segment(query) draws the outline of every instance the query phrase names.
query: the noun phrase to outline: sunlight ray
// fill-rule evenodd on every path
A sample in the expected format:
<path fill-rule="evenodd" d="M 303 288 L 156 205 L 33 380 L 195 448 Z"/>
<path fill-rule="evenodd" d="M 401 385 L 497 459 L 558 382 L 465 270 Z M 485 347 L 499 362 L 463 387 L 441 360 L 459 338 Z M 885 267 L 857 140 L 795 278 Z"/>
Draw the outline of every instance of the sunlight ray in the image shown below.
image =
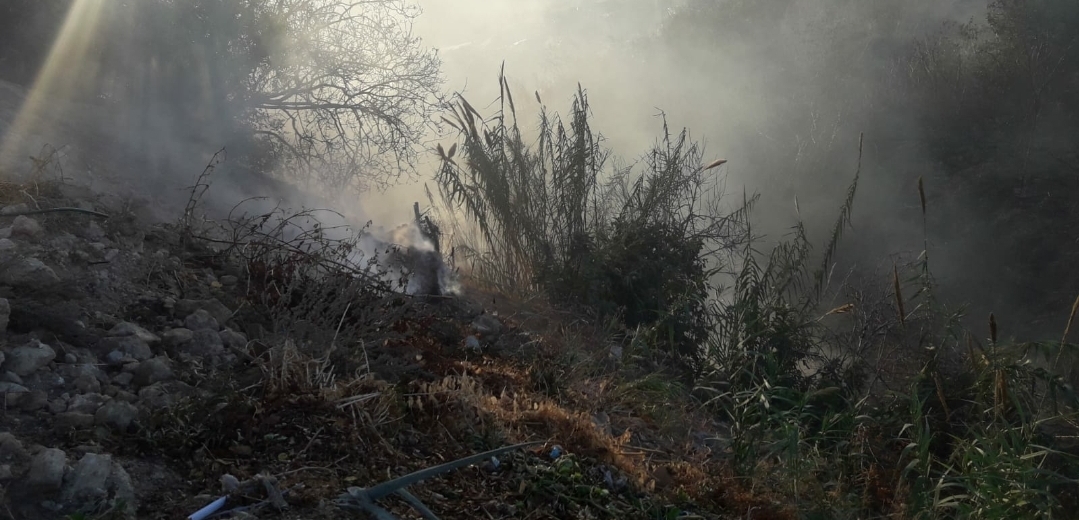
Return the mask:
<path fill-rule="evenodd" d="M 107 0 L 76 0 L 67 13 L 64 23 L 55 40 L 29 92 L 0 145 L 0 164 L 9 164 L 19 154 L 30 137 L 47 129 L 57 121 L 61 114 L 53 110 L 56 99 L 66 99 L 96 73 L 93 62 L 85 58 L 95 39 L 100 36 L 101 13 Z"/>

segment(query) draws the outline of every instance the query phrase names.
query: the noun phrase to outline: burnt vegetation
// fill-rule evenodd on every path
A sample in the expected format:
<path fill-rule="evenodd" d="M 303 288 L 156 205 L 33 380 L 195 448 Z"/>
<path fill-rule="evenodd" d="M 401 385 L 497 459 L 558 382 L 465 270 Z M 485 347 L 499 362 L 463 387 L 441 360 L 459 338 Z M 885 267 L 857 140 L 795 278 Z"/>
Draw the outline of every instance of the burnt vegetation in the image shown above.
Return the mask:
<path fill-rule="evenodd" d="M 893 14 L 880 2 L 850 2 L 851 20 L 838 20 L 834 61 L 886 63 L 865 76 L 813 77 L 808 90 L 872 86 L 850 123 L 822 130 L 821 117 L 792 108 L 790 120 L 773 122 L 767 133 L 799 141 L 761 155 L 808 178 L 779 189 L 798 190 L 825 169 L 843 171 L 830 224 L 819 230 L 797 220 L 782 237 L 765 237 L 753 227 L 759 196 L 726 187 L 727 157 L 712 157 L 691 133 L 657 117 L 655 145 L 629 160 L 615 155 L 594 125 L 588 92 L 580 85 L 563 116 L 548 110 L 538 94 L 519 96 L 509 75 L 500 73 L 498 102 L 483 111 L 463 95 L 441 97 L 437 56 L 424 50 L 399 22 L 413 13 L 401 2 L 238 2 L 157 1 L 114 3 L 112 17 L 156 8 L 170 21 L 142 35 L 122 35 L 108 44 L 134 51 L 98 49 L 102 70 L 94 93 L 118 104 L 127 96 L 121 71 L 153 61 L 165 65 L 154 94 L 176 102 L 164 116 L 189 130 L 207 124 L 198 114 L 227 114 L 227 133 L 243 133 L 240 155 L 249 167 L 293 172 L 297 180 L 343 190 L 390 183 L 417 159 L 425 123 L 437 115 L 454 145 L 440 146 L 427 217 L 415 210 L 416 223 L 435 244 L 432 250 L 392 250 L 366 257 L 358 241 L 336 240 L 325 227 L 292 224 L 313 214 L 237 216 L 210 234 L 188 230 L 191 240 L 216 243 L 205 263 L 236 262 L 244 275 L 245 301 L 269 337 L 296 342 L 288 351 L 253 343 L 248 351 L 274 399 L 301 392 L 337 403 L 370 392 L 372 402 L 337 406 L 333 431 L 362 422 L 370 444 L 417 433 L 391 423 L 410 414 L 440 425 L 429 408 L 461 406 L 485 421 L 471 443 L 490 449 L 514 420 L 543 424 L 544 433 L 584 436 L 565 413 L 543 406 L 520 406 L 508 388 L 531 386 L 555 404 L 575 405 L 567 388 L 587 380 L 610 381 L 626 409 L 672 430 L 699 418 L 721 425 L 723 442 L 693 475 L 702 486 L 665 489 L 684 510 L 778 518 L 1065 518 L 1078 506 L 1077 345 L 1070 339 L 1079 304 L 1079 249 L 1072 224 L 1079 216 L 1079 3 L 1062 0 L 992 0 L 984 23 L 945 24 L 897 45 L 885 22 Z M 482 376 L 451 340 L 459 331 L 417 333 L 438 319 L 411 314 L 440 304 L 406 299 L 406 277 L 442 268 L 440 257 L 477 289 L 511 301 L 542 300 L 553 316 L 598 330 L 601 343 L 569 340 L 554 358 L 535 360 L 524 378 L 497 364 Z M 843 264 L 843 241 L 868 229 L 851 229 L 868 175 L 888 177 L 902 187 L 890 195 L 911 208 L 924 247 L 877 270 Z M 965 235 L 972 252 L 1012 268 L 1015 277 L 961 293 L 1003 308 L 1038 307 L 1017 317 L 967 313 L 952 290 L 969 279 L 935 277 L 937 243 Z M 466 365 L 479 382 L 424 373 L 405 399 L 367 379 L 338 384 L 331 359 L 371 375 L 371 360 L 362 340 L 377 340 L 369 354 L 389 365 L 393 345 L 454 368 Z M 775 17 L 762 2 L 688 2 L 653 36 L 673 45 L 709 43 L 721 48 L 739 33 L 702 31 L 702 20 Z M 557 502 L 552 518 L 591 510 L 593 498 L 572 495 L 585 470 L 574 466 L 564 476 L 536 476 L 513 484 L 532 501 Z M 913 178 L 888 166 L 908 149 L 883 143 L 901 131 L 870 124 L 898 111 L 917 114 L 917 139 L 939 169 Z M 30 37 L 0 28 L 3 72 L 22 82 L 45 54 Z M 65 2 L 11 2 L 0 25 L 57 27 Z M 674 510 L 627 498 L 603 517 L 671 518 Z M 212 61 L 209 92 L 190 83 L 189 64 Z M 361 39 L 328 39 L 318 30 L 346 27 Z M 1033 339 L 1023 341 L 1007 322 L 1030 321 Z M 486 398 L 500 406 L 496 420 L 475 411 Z M 438 273 L 418 293 L 443 297 Z M 538 109 L 537 122 L 517 120 L 525 102 Z M 887 39 L 887 56 L 856 54 Z M 881 30 L 867 35 L 852 20 L 867 19 Z M 277 47 L 299 52 L 293 60 L 275 61 Z M 286 355 L 302 360 L 303 370 L 289 373 Z M 806 99 L 783 99 L 794 108 Z M 134 44 L 151 33 L 151 45 Z M 177 429 L 169 442 L 189 435 Z"/>

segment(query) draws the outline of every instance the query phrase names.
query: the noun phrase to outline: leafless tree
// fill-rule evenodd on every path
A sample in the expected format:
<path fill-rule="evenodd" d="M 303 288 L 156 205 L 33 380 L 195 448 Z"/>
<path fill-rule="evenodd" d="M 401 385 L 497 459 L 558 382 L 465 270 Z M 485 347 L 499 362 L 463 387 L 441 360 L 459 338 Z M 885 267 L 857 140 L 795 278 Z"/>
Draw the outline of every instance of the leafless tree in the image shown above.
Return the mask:
<path fill-rule="evenodd" d="M 251 74 L 249 109 L 256 133 L 268 139 L 277 153 L 293 171 L 306 173 L 304 180 L 335 190 L 366 187 L 391 181 L 412 167 L 419 151 L 417 145 L 439 101 L 440 63 L 436 53 L 422 46 L 420 39 L 411 33 L 409 22 L 419 14 L 418 9 L 401 0 L 282 0 L 264 3 L 279 25 L 270 40 L 267 58 Z"/>
<path fill-rule="evenodd" d="M 231 158 L 257 158 L 249 163 L 255 171 L 273 170 L 309 188 L 336 193 L 385 185 L 410 172 L 421 150 L 419 142 L 441 102 L 440 59 L 412 33 L 411 23 L 421 12 L 410 0 L 231 0 L 225 3 L 196 0 L 150 0 L 100 3 L 101 14 L 85 20 L 84 33 L 97 36 L 67 53 L 81 53 L 65 73 L 66 89 L 97 103 L 108 103 L 114 121 L 98 123 L 114 130 L 137 153 L 152 148 L 175 153 L 180 143 L 196 143 L 200 149 L 214 150 L 228 144 Z"/>

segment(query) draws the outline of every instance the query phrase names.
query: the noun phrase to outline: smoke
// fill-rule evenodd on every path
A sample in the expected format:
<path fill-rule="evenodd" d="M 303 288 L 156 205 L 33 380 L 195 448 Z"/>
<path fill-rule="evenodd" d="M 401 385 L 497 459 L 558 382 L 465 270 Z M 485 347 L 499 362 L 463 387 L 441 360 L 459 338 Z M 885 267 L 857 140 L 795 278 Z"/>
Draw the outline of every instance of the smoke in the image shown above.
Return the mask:
<path fill-rule="evenodd" d="M 0 168 L 10 177 L 23 178 L 34 169 L 32 159 L 48 144 L 64 151 L 53 158 L 62 166 L 65 182 L 88 185 L 98 192 L 145 201 L 153 220 L 169 222 L 179 219 L 195 195 L 200 216 L 217 219 L 241 215 L 299 212 L 303 208 L 334 209 L 310 219 L 297 219 L 283 231 L 285 241 L 309 231 L 318 219 L 331 240 L 358 240 L 356 261 L 380 255 L 391 263 L 388 275 L 396 280 L 407 276 L 409 293 L 445 293 L 453 290 L 453 282 L 438 253 L 423 237 L 379 235 L 361 232 L 373 209 L 394 205 L 411 208 L 411 202 L 374 200 L 358 205 L 346 190 L 332 190 L 294 172 L 251 134 L 252 117 L 242 97 L 260 93 L 250 86 L 252 68 L 265 62 L 261 46 L 241 47 L 239 20 L 225 4 L 154 2 L 127 4 L 97 0 L 74 0 L 65 19 L 57 20 L 57 37 L 33 81 L 21 86 L 0 81 Z M 274 59 L 287 59 L 304 50 L 276 49 Z M 209 185 L 205 192 L 192 189 L 197 184 Z M 395 107 L 383 104 L 380 108 L 391 112 Z M 386 1 L 387 10 L 397 6 Z"/>
<path fill-rule="evenodd" d="M 858 136 L 864 134 L 859 192 L 854 209 L 854 231 L 844 239 L 837 271 L 890 267 L 892 253 L 914 254 L 922 249 L 923 229 L 915 184 L 922 176 L 932 199 L 929 227 L 934 272 L 939 279 L 986 283 L 1004 268 L 988 264 L 972 270 L 969 248 L 979 231 L 946 233 L 949 223 L 969 217 L 962 199 L 949 197 L 940 166 L 932 160 L 918 105 L 911 102 L 901 83 L 912 43 L 941 29 L 943 23 L 985 19 L 985 0 L 781 0 L 764 2 L 757 0 L 415 0 L 425 12 L 416 19 L 412 33 L 439 52 L 448 90 L 461 92 L 482 112 L 499 95 L 498 72 L 504 61 L 523 127 L 530 125 L 539 109 L 533 93 L 552 109 L 565 113 L 579 82 L 588 92 L 596 128 L 616 155 L 631 161 L 648 151 L 661 130 L 661 110 L 673 128 L 688 127 L 705 146 L 706 159 L 724 158 L 727 191 L 739 201 L 743 190 L 761 193 L 753 229 L 777 241 L 800 219 L 816 244 L 828 238 L 842 199 L 858 165 Z M 110 38 L 91 38 L 95 17 L 82 16 L 78 30 L 60 30 L 67 47 L 113 57 L 112 76 L 101 73 L 104 65 L 83 55 L 61 56 L 40 72 L 35 86 L 20 91 L 0 83 L 1 166 L 20 173 L 29 169 L 26 158 L 47 143 L 66 148 L 64 173 L 104 189 L 151 199 L 162 220 L 175 220 L 183 209 L 191 186 L 214 152 L 225 146 L 229 157 L 215 169 L 204 206 L 214 216 L 226 215 L 238 201 L 259 196 L 262 210 L 282 204 L 336 209 L 354 230 L 370 220 L 384 226 L 413 221 L 412 202 L 425 200 L 423 184 L 438 167 L 433 152 L 416 163 L 419 180 L 359 197 L 286 182 L 260 164 L 244 162 L 260 152 L 222 102 L 232 85 L 212 82 L 213 72 L 230 71 L 238 58 L 228 53 L 197 55 L 197 47 L 163 55 L 151 66 L 132 57 L 157 33 L 200 33 L 202 25 L 170 23 L 155 25 L 111 22 Z M 417 253 L 430 254 L 432 245 L 414 237 L 384 235 L 371 245 L 397 243 Z M 184 70 L 177 57 L 203 63 L 205 70 Z M 102 4 L 102 0 L 79 0 L 80 5 Z M 965 299 L 956 282 L 956 300 Z M 430 134 L 430 142 L 448 137 Z M 172 78 L 191 82 L 175 86 Z"/>
<path fill-rule="evenodd" d="M 662 129 L 659 115 L 662 110 L 673 128 L 686 127 L 705 144 L 706 159 L 727 158 L 727 193 L 740 202 L 743 189 L 762 194 L 754 215 L 754 230 L 770 241 L 780 240 L 799 219 L 805 223 L 813 244 L 826 242 L 859 162 L 858 137 L 864 133 L 859 190 L 854 206 L 853 228 L 842 240 L 835 278 L 842 279 L 847 271 L 878 272 L 882 281 L 894 261 L 916 257 L 923 247 L 924 230 L 917 189 L 917 178 L 923 178 L 931 201 L 928 224 L 931 267 L 951 301 L 979 300 L 969 310 L 981 317 L 993 310 L 999 315 L 1022 309 L 989 308 L 989 301 L 976 291 L 1000 276 L 1004 266 L 987 263 L 971 248 L 981 228 L 959 232 L 955 223 L 974 218 L 963 198 L 957 197 L 929 149 L 933 144 L 923 130 L 924 109 L 903 88 L 911 51 L 919 40 L 937 34 L 948 23 L 985 22 L 985 0 L 813 0 L 809 1 L 681 0 L 566 1 L 522 0 L 507 2 L 419 0 L 425 12 L 417 21 L 417 33 L 440 51 L 449 88 L 459 90 L 480 111 L 499 95 L 497 76 L 503 60 L 523 128 L 536 122 L 535 92 L 550 109 L 565 113 L 578 82 L 588 91 L 596 128 L 616 155 L 631 161 L 648 151 Z M 397 196 L 421 199 L 419 183 L 390 191 Z"/>

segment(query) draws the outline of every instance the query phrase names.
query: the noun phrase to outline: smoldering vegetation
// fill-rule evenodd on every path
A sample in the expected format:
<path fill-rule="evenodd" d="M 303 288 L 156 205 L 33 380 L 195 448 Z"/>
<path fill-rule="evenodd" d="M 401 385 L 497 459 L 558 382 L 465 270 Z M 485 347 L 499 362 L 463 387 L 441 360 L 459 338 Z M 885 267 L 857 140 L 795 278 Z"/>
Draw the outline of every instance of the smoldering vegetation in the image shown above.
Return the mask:
<path fill-rule="evenodd" d="M 164 184 L 190 155 L 226 144 L 237 153 L 231 199 L 251 195 L 250 184 L 341 196 L 392 183 L 421 163 L 428 127 L 440 131 L 435 172 L 424 193 L 432 219 L 415 209 L 413 233 L 436 221 L 445 239 L 414 239 L 412 255 L 451 261 L 474 283 L 513 297 L 539 297 L 608 328 L 612 355 L 623 371 L 662 379 L 666 395 L 680 395 L 731 428 L 724 466 L 754 490 L 761 484 L 795 511 L 829 517 L 1005 518 L 1058 516 L 1075 506 L 1076 345 L 1069 340 L 1076 311 L 1076 202 L 1079 5 L 1061 0 L 768 2 L 748 1 L 521 2 L 520 27 L 502 24 L 496 38 L 508 56 L 492 56 L 484 42 L 463 42 L 445 56 L 450 65 L 475 46 L 492 76 L 501 57 L 508 61 L 495 81 L 452 96 L 442 93 L 439 59 L 406 29 L 415 12 L 405 2 L 375 2 L 353 26 L 348 2 L 296 1 L 287 17 L 265 2 L 112 4 L 98 22 L 126 34 L 88 49 L 93 69 L 62 85 L 105 111 L 120 131 L 109 136 Z M 48 86 L 50 54 L 21 39 L 34 66 L 7 64 L 14 78 Z M 351 27 L 355 38 L 332 38 L 319 27 Z M 315 224 L 306 224 L 280 241 L 302 240 Z M 58 11 L 34 10 L 43 26 Z"/>
<path fill-rule="evenodd" d="M 735 427 L 734 468 L 752 482 L 775 477 L 789 484 L 800 512 L 812 509 L 830 517 L 864 510 L 814 502 L 815 479 L 843 478 L 824 469 L 844 467 L 873 481 L 885 473 L 905 498 L 897 501 L 848 482 L 823 493 L 865 492 L 860 499 L 901 506 L 910 517 L 996 517 L 1058 514 L 1072 500 L 1061 486 L 1075 477 L 1074 450 L 1066 440 L 1073 404 L 1046 405 L 1072 392 L 1074 346 L 1069 340 L 1076 296 L 1073 231 L 1060 223 L 1074 219 L 1074 123 L 1076 7 L 1067 2 L 689 2 L 669 6 L 643 32 L 633 14 L 655 13 L 653 2 L 565 4 L 538 10 L 551 35 L 542 45 L 543 70 L 583 81 L 562 118 L 546 110 L 554 90 L 526 67 L 518 83 L 510 60 L 498 82 L 458 97 L 447 123 L 457 135 L 454 146 L 438 149 L 443 165 L 437 178 L 442 206 L 466 213 L 458 230 L 475 275 L 503 291 L 538 290 L 556 301 L 618 324 L 636 364 L 678 380 Z M 874 443 L 859 435 L 901 438 L 891 455 L 850 455 Z M 1028 458 L 1054 476 L 1037 482 L 1010 457 Z M 1012 471 L 1023 474 L 1006 489 L 986 482 Z M 585 20 L 602 22 L 588 32 L 557 31 Z M 1022 494 L 1032 501 L 1015 508 L 1003 504 Z M 693 134 L 669 130 L 672 122 L 695 129 Z"/>
<path fill-rule="evenodd" d="M 451 87 L 464 87 L 469 100 L 481 108 L 498 96 L 491 56 L 506 59 L 506 71 L 519 97 L 518 110 L 525 118 L 538 115 L 531 93 L 537 90 L 547 104 L 567 103 L 579 81 L 588 90 L 596 125 L 617 157 L 632 163 L 650 147 L 661 127 L 656 116 L 661 110 L 674 127 L 689 127 L 710 153 L 729 159 L 729 188 L 761 194 L 755 229 L 775 240 L 801 219 L 811 237 L 825 239 L 855 163 L 858 136 L 864 133 L 866 177 L 855 213 L 857 230 L 844 243 L 837 271 L 891 268 L 894 253 L 913 258 L 923 247 L 916 201 L 905 196 L 922 176 L 938 211 L 930 217 L 939 278 L 946 297 L 981 317 L 994 310 L 1014 334 L 1044 337 L 1060 326 L 1062 310 L 1070 306 L 1072 248 L 1066 227 L 1049 223 L 1071 219 L 1070 183 L 1075 146 L 1068 144 L 1075 118 L 1070 115 L 1074 87 L 1070 47 L 1075 24 L 1072 6 L 1061 2 L 914 1 L 910 2 L 821 0 L 810 2 L 641 2 L 523 2 L 514 25 L 496 23 L 508 7 L 446 9 L 434 4 L 425 7 L 438 17 L 420 24 L 452 47 L 442 53 Z M 534 124 L 522 128 L 532 138 Z"/>

